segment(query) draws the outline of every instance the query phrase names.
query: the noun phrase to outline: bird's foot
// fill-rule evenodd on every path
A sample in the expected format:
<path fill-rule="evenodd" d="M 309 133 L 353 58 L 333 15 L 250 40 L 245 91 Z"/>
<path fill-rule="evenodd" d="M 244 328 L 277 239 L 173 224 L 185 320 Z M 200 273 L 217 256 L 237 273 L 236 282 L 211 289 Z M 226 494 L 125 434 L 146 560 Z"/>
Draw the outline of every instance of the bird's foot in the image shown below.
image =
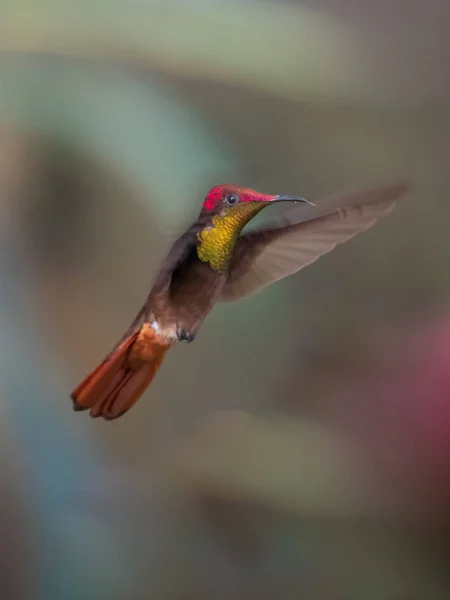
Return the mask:
<path fill-rule="evenodd" d="M 182 329 L 177 332 L 178 341 L 183 342 L 189 343 L 193 341 L 195 337 L 195 335 L 186 331 Z"/>

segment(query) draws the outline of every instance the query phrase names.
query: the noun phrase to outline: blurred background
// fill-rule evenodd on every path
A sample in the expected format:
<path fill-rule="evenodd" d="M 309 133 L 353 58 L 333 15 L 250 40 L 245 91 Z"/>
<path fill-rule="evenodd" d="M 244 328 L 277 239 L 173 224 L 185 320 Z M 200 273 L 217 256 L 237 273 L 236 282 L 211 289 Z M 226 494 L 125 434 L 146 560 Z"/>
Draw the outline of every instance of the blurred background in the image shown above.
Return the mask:
<path fill-rule="evenodd" d="M 242 600 L 436 600 L 449 598 L 450 496 L 450 276 L 448 270 L 450 207 L 448 200 L 450 141 L 450 4 L 445 0 L 359 0 L 163 0 L 0 1 L 0 383 L 1 478 L 0 597 L 5 600 Z M 110 349 L 141 307 L 172 236 L 191 223 L 209 187 L 228 181 L 270 193 L 300 194 L 313 201 L 346 187 L 400 180 L 410 180 L 414 190 L 386 220 L 299 273 L 235 305 L 217 305 L 194 342 L 173 349 L 150 389 L 127 416 L 109 424 L 72 411 L 68 394 Z"/>

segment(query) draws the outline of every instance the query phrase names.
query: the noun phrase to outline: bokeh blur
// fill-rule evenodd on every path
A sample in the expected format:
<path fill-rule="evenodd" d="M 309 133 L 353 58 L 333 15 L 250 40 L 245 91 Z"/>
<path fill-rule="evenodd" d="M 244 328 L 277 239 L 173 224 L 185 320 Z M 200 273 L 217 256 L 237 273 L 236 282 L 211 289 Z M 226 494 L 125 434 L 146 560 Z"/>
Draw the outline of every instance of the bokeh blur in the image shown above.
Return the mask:
<path fill-rule="evenodd" d="M 448 557 L 450 542 L 450 236 L 450 167 L 450 3 L 446 0 L 188 0 L 15 0 L 0 0 L 0 347 L 1 473 L 0 599 L 7 600 L 447 600 L 450 596 Z M 395 181 L 409 179 L 414 189 L 387 219 L 297 274 L 236 305 L 218 305 L 205 322 L 194 344 L 172 349 L 154 383 L 131 413 L 109 424 L 72 411 L 68 394 L 110 349 L 141 307 L 170 239 L 192 221 L 210 186 L 227 181 L 269 193 L 300 194 L 314 201 L 342 188 Z"/>

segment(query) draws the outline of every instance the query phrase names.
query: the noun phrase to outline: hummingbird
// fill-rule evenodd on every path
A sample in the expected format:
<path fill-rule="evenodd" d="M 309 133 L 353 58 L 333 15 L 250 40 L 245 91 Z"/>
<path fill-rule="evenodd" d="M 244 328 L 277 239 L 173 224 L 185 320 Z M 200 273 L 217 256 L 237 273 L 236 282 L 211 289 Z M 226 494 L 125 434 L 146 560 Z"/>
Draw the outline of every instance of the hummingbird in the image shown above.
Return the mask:
<path fill-rule="evenodd" d="M 392 210 L 396 202 L 409 189 L 406 184 L 398 183 L 336 194 L 309 216 L 301 205 L 312 203 L 301 197 L 263 194 L 254 190 L 226 184 L 214 186 L 205 197 L 197 220 L 174 242 L 156 278 L 146 301 L 125 333 L 109 354 L 71 393 L 74 411 L 90 410 L 90 416 L 113 420 L 123 415 L 135 404 L 152 381 L 169 349 L 176 343 L 193 341 L 202 323 L 217 302 L 232 302 L 246 297 L 277 281 L 302 269 L 340 244 L 369 228 L 380 218 Z M 301 204 L 286 215 L 252 230 L 243 231 L 247 224 L 265 208 L 277 203 L 294 203 Z"/>

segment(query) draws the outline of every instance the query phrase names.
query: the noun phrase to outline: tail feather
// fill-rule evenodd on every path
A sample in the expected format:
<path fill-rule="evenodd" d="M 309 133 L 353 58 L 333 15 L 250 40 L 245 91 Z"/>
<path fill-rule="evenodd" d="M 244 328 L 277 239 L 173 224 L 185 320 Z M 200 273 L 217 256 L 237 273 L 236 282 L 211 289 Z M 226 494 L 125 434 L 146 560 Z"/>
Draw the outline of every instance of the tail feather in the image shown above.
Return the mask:
<path fill-rule="evenodd" d="M 105 407 L 103 415 L 105 419 L 110 420 L 122 415 L 130 409 L 137 401 L 151 382 L 157 371 L 156 365 L 152 364 L 146 364 L 137 371 L 128 373 L 124 378 L 123 382 L 118 387 L 110 397 Z"/>
<path fill-rule="evenodd" d="M 135 333 L 127 338 L 95 369 L 83 380 L 71 394 L 74 410 L 80 411 L 90 409 L 90 414 L 92 418 L 102 417 L 107 420 L 112 420 L 118 418 L 130 409 L 137 401 L 151 382 L 159 368 L 170 345 L 157 343 L 148 334 L 147 329 L 141 329 L 140 332 Z M 143 340 L 146 346 L 146 355 L 142 354 Z M 151 345 L 151 354 L 147 351 Z M 138 337 L 140 343 L 136 344 Z"/>

